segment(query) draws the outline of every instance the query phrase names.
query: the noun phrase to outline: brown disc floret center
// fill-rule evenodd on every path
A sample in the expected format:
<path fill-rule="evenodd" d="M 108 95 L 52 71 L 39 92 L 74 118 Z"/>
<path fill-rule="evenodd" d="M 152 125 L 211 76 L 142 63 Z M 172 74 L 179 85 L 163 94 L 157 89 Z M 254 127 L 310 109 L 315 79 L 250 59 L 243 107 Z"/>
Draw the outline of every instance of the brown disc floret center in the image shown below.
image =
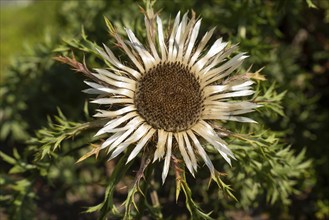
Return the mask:
<path fill-rule="evenodd" d="M 199 120 L 202 108 L 202 94 L 199 82 L 189 68 L 182 64 L 178 63 L 166 62 L 168 63 L 161 63 L 157 65 L 144 74 L 142 78 L 138 82 L 135 97 L 135 103 L 138 113 L 154 128 L 159 129 L 163 129 L 170 132 L 174 132 L 186 130 L 195 124 Z"/>

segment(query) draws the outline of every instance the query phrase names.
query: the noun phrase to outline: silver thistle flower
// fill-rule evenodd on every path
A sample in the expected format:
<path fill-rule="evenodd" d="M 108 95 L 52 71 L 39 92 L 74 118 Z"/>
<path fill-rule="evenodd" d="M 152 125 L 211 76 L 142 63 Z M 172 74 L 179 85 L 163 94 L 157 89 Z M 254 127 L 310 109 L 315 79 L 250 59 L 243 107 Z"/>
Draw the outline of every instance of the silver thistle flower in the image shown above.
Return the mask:
<path fill-rule="evenodd" d="M 255 92 L 250 87 L 254 83 L 247 74 L 236 77 L 229 77 L 242 63 L 247 56 L 242 52 L 230 59 L 226 58 L 237 49 L 237 46 L 230 46 L 220 38 L 215 41 L 207 50 L 208 43 L 214 32 L 213 28 L 203 36 L 198 43 L 198 38 L 201 20 L 196 19 L 194 15 L 189 19 L 187 12 L 182 18 L 178 12 L 167 39 L 162 21 L 158 16 L 145 16 L 146 35 L 148 44 L 146 48 L 136 37 L 130 29 L 126 29 L 129 41 L 125 42 L 111 26 L 110 31 L 131 62 L 130 66 L 123 64 L 107 46 L 98 50 L 102 57 L 110 64 L 108 69 L 95 69 L 96 73 L 92 73 L 97 82 L 85 81 L 91 88 L 84 91 L 87 93 L 100 95 L 91 102 L 106 106 L 107 110 L 99 110 L 95 117 L 105 118 L 109 120 L 95 135 L 109 134 L 107 140 L 101 145 L 101 149 L 107 149 L 111 155 L 109 159 L 115 158 L 133 144 L 135 145 L 128 158 L 127 163 L 135 158 L 142 149 L 152 140 L 154 152 L 154 161 L 164 159 L 162 177 L 163 183 L 168 175 L 171 156 L 179 152 L 192 176 L 197 170 L 197 157 L 201 157 L 209 169 L 213 177 L 215 169 L 199 139 L 203 139 L 216 149 L 229 164 L 234 156 L 227 144 L 215 131 L 212 122 L 219 121 L 256 122 L 251 119 L 240 115 L 251 111 L 260 106 L 252 102 L 231 100 L 235 97 L 249 96 Z"/>

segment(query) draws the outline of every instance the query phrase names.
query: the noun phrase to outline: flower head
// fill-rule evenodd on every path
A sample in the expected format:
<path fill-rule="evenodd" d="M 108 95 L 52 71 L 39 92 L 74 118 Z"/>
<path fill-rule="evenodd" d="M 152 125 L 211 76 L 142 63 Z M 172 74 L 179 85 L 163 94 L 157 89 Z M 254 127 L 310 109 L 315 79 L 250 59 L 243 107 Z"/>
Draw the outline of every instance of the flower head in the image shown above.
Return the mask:
<path fill-rule="evenodd" d="M 110 159 L 115 158 L 133 144 L 135 145 L 128 158 L 127 163 L 133 159 L 147 146 L 152 152 L 154 161 L 164 159 L 162 178 L 164 183 L 167 176 L 172 155 L 181 156 L 192 176 L 197 170 L 197 162 L 200 157 L 209 168 L 212 175 L 215 171 L 214 167 L 201 142 L 205 141 L 215 148 L 229 164 L 234 156 L 227 144 L 214 129 L 213 122 L 218 121 L 255 122 L 251 119 L 239 115 L 255 110 L 258 105 L 252 102 L 232 100 L 236 97 L 248 96 L 254 93 L 251 86 L 254 82 L 245 75 L 230 77 L 231 73 L 236 70 L 247 56 L 242 52 L 229 59 L 226 58 L 238 48 L 234 46 L 230 46 L 220 38 L 211 45 L 208 43 L 214 32 L 213 28 L 198 40 L 201 19 L 197 20 L 194 15 L 189 19 L 187 13 L 182 16 L 178 13 L 168 35 L 164 32 L 162 21 L 158 16 L 145 16 L 145 21 L 147 41 L 146 46 L 141 43 L 130 29 L 126 29 L 129 41 L 124 41 L 110 24 L 111 33 L 130 60 L 127 65 L 120 61 L 108 47 L 104 45 L 104 49 L 98 49 L 99 54 L 109 63 L 108 69 L 95 69 L 96 73 L 92 73 L 95 82 L 85 81 L 91 88 L 84 91 L 88 93 L 100 95 L 92 102 L 103 106 L 95 116 L 108 119 L 107 123 L 100 129 L 96 135 L 108 134 L 108 138 L 102 144 L 101 149 L 107 148 L 110 155 Z"/>

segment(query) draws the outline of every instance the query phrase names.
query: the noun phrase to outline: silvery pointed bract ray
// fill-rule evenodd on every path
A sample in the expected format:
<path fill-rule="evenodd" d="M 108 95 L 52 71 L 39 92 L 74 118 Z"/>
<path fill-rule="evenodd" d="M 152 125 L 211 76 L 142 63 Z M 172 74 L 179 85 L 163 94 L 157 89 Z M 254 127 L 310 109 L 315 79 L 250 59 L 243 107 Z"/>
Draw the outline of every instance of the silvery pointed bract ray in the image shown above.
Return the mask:
<path fill-rule="evenodd" d="M 211 124 L 213 120 L 226 120 L 242 122 L 256 122 L 251 119 L 239 115 L 254 111 L 259 105 L 246 101 L 233 101 L 232 97 L 239 97 L 248 96 L 254 93 L 251 87 L 254 82 L 247 77 L 228 78 L 242 63 L 247 56 L 242 52 L 227 60 L 228 56 L 238 48 L 234 46 L 230 47 L 221 39 L 217 39 L 212 45 L 208 43 L 214 32 L 214 28 L 202 36 L 198 36 L 201 22 L 194 17 L 188 18 L 188 12 L 182 16 L 178 13 L 168 34 L 164 32 L 164 28 L 161 18 L 157 16 L 150 18 L 145 15 L 145 22 L 147 38 L 147 46 L 143 45 L 130 29 L 125 29 L 130 41 L 126 41 L 113 30 L 112 33 L 117 42 L 129 58 L 131 65 L 124 65 L 105 44 L 103 49 L 98 50 L 99 54 L 111 64 L 107 69 L 95 69 L 94 76 L 103 83 L 86 82 L 91 88 L 85 90 L 86 93 L 99 94 L 99 97 L 91 102 L 103 105 L 104 109 L 99 109 L 95 117 L 108 118 L 108 122 L 95 135 L 109 134 L 107 140 L 102 144 L 101 149 L 107 148 L 111 160 L 127 149 L 130 145 L 135 144 L 126 162 L 128 162 L 135 158 L 138 154 L 151 140 L 156 142 L 153 147 L 154 151 L 154 161 L 164 159 L 162 178 L 164 182 L 168 174 L 172 154 L 179 152 L 192 176 L 197 170 L 197 158 L 201 157 L 213 176 L 215 171 L 214 167 L 199 139 L 203 139 L 216 149 L 230 165 L 234 156 L 227 144 L 215 131 Z"/>

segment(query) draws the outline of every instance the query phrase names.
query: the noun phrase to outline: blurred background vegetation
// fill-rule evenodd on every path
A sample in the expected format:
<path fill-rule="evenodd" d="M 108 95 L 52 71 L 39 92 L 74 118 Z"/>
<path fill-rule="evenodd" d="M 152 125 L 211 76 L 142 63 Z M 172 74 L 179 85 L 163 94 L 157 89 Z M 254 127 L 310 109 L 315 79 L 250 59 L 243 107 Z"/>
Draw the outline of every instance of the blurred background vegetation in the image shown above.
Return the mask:
<path fill-rule="evenodd" d="M 75 165 L 77 158 L 68 153 L 73 149 L 86 147 L 85 140 L 92 139 L 92 134 L 77 138 L 74 142 L 65 142 L 61 148 L 65 149 L 39 161 L 33 163 L 33 154 L 38 150 L 33 137 L 43 136 L 42 129 L 50 120 L 48 116 L 58 115 L 58 106 L 70 121 L 86 121 L 88 109 L 84 104 L 88 97 L 79 91 L 85 88 L 82 76 L 72 72 L 68 67 L 54 61 L 53 57 L 59 54 L 73 51 L 80 60 L 84 55 L 81 50 L 87 52 L 90 45 L 80 46 L 86 43 L 81 35 L 82 26 L 89 40 L 99 44 L 113 42 L 107 32 L 103 16 L 107 17 L 118 26 L 126 26 L 135 30 L 142 26 L 143 21 L 138 5 L 144 5 L 142 1 L 125 0 L 117 1 L 96 0 L 72 1 L 15 1 L 3 0 L 1 4 L 0 15 L 1 39 L 0 134 L 0 219 L 94 219 L 96 214 L 81 214 L 85 207 L 97 204 L 102 198 L 104 191 L 102 186 L 103 177 L 111 172 L 111 161 L 104 166 L 104 161 L 87 160 L 82 164 Z M 174 16 L 178 10 L 184 12 L 192 9 L 203 18 L 202 34 L 210 27 L 217 26 L 216 36 L 240 45 L 240 50 L 251 54 L 244 66 L 252 64 L 254 70 L 265 67 L 262 73 L 266 76 L 269 86 L 274 82 L 278 93 L 286 91 L 283 101 L 284 117 L 268 113 L 262 115 L 260 120 L 264 122 L 264 127 L 274 130 L 297 154 L 306 148 L 305 158 L 312 160 L 312 167 L 308 168 L 303 178 L 295 179 L 298 191 L 273 204 L 263 203 L 267 192 L 246 192 L 247 197 L 240 196 L 240 204 L 208 198 L 203 190 L 195 190 L 199 202 L 212 201 L 219 204 L 206 209 L 210 211 L 217 205 L 217 215 L 224 219 L 260 218 L 265 219 L 281 218 L 288 219 L 329 219 L 329 213 L 329 68 L 329 1 L 325 0 L 183 0 L 162 1 L 158 0 L 154 9 L 159 10 L 162 17 Z M 164 216 L 171 216 L 165 210 L 175 210 L 176 205 L 184 211 L 184 206 L 173 203 L 163 207 Z M 86 55 L 87 62 L 96 66 L 101 62 L 94 55 Z M 119 186 L 115 194 L 119 202 L 127 192 Z"/>

